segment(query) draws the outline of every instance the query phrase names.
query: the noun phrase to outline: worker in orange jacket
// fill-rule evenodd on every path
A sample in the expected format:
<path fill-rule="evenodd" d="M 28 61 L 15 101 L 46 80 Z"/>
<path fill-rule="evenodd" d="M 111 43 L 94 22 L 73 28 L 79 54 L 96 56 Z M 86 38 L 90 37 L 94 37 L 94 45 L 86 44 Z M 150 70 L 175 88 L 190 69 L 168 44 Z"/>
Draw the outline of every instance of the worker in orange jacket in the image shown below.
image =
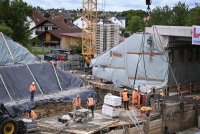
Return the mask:
<path fill-rule="evenodd" d="M 34 110 L 30 110 L 27 114 L 28 114 L 28 118 L 32 118 L 30 119 L 35 120 L 39 117 L 38 116 Z"/>
<path fill-rule="evenodd" d="M 128 90 L 125 88 L 124 88 L 122 93 L 121 94 L 124 105 L 124 109 L 127 110 L 129 110 L 129 99 Z"/>
<path fill-rule="evenodd" d="M 36 90 L 36 86 L 35 82 L 32 82 L 32 83 L 29 88 L 30 94 L 30 101 L 34 101 L 34 98 Z"/>
<path fill-rule="evenodd" d="M 135 88 L 132 92 L 132 104 L 133 106 L 138 105 L 139 107 L 140 103 L 140 95 L 139 90 L 138 92 Z"/>
<path fill-rule="evenodd" d="M 87 98 L 87 105 L 89 109 L 90 109 L 92 113 L 92 117 L 94 118 L 94 113 L 95 101 L 91 96 L 92 95 L 89 95 L 90 97 Z"/>
<path fill-rule="evenodd" d="M 77 110 L 81 108 L 81 99 L 79 93 L 76 98 L 73 99 L 73 102 L 74 110 Z"/>

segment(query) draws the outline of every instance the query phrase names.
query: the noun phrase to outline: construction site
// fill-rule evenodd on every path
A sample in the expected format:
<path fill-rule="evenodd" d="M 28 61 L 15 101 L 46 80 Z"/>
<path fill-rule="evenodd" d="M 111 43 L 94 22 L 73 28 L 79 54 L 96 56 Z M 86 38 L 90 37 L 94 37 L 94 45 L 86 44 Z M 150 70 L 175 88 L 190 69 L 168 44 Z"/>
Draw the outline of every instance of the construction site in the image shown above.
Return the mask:
<path fill-rule="evenodd" d="M 181 26 L 161 25 L 145 26 L 144 30 L 140 32 L 131 33 L 129 37 L 124 37 L 120 36 L 125 29 L 126 21 L 125 17 L 113 17 L 107 19 L 102 8 L 103 15 L 101 19 L 98 18 L 98 0 L 80 0 L 82 7 L 81 17 L 72 23 L 65 18 L 56 14 L 54 17 L 44 18 L 38 15 L 38 11 L 33 12 L 33 16 L 29 17 L 31 37 L 42 40 L 42 46 L 59 46 L 59 48 L 52 50 L 50 54 L 38 55 L 34 54 L 28 49 L 2 32 L 0 32 L 0 134 L 106 134 L 200 134 L 200 26 L 196 25 L 190 26 Z M 72 45 L 81 39 L 81 54 L 70 51 Z M 142 3 L 148 8 L 146 12 L 151 18 L 151 0 L 147 0 Z M 102 7 L 106 4 L 105 0 L 102 0 Z"/>

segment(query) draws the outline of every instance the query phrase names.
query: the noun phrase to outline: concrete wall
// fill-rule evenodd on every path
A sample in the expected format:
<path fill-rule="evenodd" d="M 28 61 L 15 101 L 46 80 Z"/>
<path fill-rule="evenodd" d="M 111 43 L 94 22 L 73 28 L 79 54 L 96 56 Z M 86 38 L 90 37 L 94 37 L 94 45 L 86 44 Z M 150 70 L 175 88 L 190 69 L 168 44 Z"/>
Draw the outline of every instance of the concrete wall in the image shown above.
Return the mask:
<path fill-rule="evenodd" d="M 164 129 L 164 127 L 167 126 L 169 127 L 169 132 L 172 133 L 184 130 L 189 128 L 194 127 L 196 126 L 195 121 L 195 110 L 192 110 L 192 108 L 185 108 L 184 113 L 185 114 L 181 114 L 181 112 L 180 103 L 167 103 L 164 105 L 162 117 L 163 122 L 162 120 L 163 131 Z"/>
<path fill-rule="evenodd" d="M 170 48 L 169 56 L 170 58 L 170 65 L 172 68 L 174 74 L 178 83 L 185 84 L 192 82 L 196 82 L 200 81 L 200 46 L 192 46 L 192 45 L 189 47 L 185 46 L 181 47 L 174 47 Z M 176 84 L 169 67 L 168 84 L 168 86 L 174 85 Z"/>
<path fill-rule="evenodd" d="M 200 46 L 194 45 L 192 45 L 192 27 L 180 26 L 163 26 L 155 25 L 157 26 L 147 27 L 146 27 L 144 32 L 149 33 L 153 36 L 155 36 L 155 40 L 154 41 L 164 49 L 162 50 L 167 52 L 167 54 L 165 55 L 169 56 L 169 62 L 178 83 L 184 84 L 189 83 L 195 81 L 200 81 L 200 70 L 197 68 L 200 68 Z M 173 75 L 172 77 L 172 72 L 169 67 L 168 80 L 168 86 L 174 85 L 176 84 Z"/>
<path fill-rule="evenodd" d="M 145 30 L 146 33 L 149 33 L 156 36 L 156 42 L 164 47 L 167 47 L 169 43 L 170 39 L 168 38 L 173 37 L 182 37 L 183 40 L 186 36 L 187 37 L 191 38 L 192 36 L 192 27 L 180 26 L 164 26 L 157 25 L 150 27 L 146 27 Z"/>

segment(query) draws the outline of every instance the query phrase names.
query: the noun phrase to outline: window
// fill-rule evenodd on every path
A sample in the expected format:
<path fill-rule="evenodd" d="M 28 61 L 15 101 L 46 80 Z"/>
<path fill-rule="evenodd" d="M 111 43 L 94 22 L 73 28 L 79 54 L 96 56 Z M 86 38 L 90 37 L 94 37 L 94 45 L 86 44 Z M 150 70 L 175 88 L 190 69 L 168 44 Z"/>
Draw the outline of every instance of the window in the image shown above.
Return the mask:
<path fill-rule="evenodd" d="M 45 31 L 49 30 L 48 29 L 48 27 L 45 27 Z"/>

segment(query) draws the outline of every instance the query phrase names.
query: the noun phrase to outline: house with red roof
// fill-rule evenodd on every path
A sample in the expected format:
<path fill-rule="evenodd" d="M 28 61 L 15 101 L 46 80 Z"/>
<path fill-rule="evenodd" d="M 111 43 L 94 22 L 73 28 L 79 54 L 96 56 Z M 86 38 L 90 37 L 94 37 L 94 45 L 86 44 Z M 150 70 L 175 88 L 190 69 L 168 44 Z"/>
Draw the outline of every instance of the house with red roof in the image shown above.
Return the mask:
<path fill-rule="evenodd" d="M 36 32 L 35 33 L 36 36 L 33 39 L 37 37 L 44 46 L 57 46 L 61 48 L 61 46 L 66 49 L 67 49 L 69 45 L 74 44 L 74 45 L 76 44 L 75 42 L 81 39 L 81 36 L 76 36 L 81 34 L 82 30 L 78 27 L 62 16 L 58 17 L 56 17 L 47 19 L 43 19 L 45 20 L 39 22 L 36 26 L 29 30 Z M 68 37 L 64 39 L 66 40 L 64 41 L 62 41 L 62 46 L 61 43 L 62 36 Z M 69 44 L 66 44 L 67 43 Z"/>

